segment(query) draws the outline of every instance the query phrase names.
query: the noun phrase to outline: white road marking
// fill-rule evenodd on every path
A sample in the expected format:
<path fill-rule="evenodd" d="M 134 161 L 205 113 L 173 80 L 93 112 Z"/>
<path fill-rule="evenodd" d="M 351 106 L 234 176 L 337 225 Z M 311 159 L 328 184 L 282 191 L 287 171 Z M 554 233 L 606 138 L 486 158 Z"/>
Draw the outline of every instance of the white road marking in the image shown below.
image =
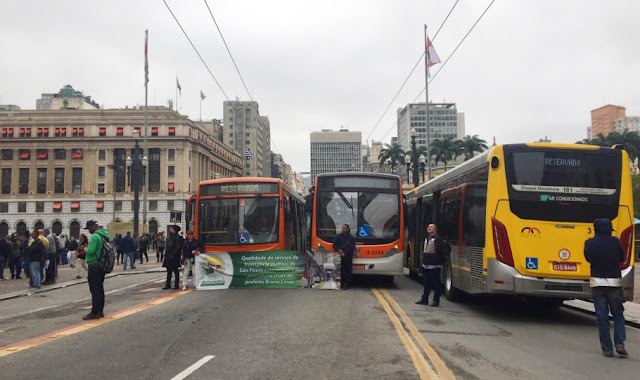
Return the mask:
<path fill-rule="evenodd" d="M 172 380 L 183 380 L 194 372 L 199 368 L 215 357 L 214 355 L 209 355 L 204 357 L 171 379 Z"/>

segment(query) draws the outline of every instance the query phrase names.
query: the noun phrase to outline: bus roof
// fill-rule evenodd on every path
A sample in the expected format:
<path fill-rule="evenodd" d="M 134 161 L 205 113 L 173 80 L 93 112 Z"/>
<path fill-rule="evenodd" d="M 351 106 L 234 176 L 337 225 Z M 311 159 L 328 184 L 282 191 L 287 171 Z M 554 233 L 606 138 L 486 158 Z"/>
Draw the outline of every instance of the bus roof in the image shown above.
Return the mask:
<path fill-rule="evenodd" d="M 265 177 L 229 177 L 231 178 L 226 178 L 206 180 L 200 182 L 200 185 L 214 184 L 227 183 L 234 183 L 253 182 L 274 183 L 278 182 L 282 182 L 282 180 L 277 178 Z"/>
<path fill-rule="evenodd" d="M 334 172 L 332 173 L 321 173 L 316 176 L 321 177 L 375 177 L 379 178 L 398 179 L 399 177 L 398 175 L 386 173 L 364 172 Z"/>

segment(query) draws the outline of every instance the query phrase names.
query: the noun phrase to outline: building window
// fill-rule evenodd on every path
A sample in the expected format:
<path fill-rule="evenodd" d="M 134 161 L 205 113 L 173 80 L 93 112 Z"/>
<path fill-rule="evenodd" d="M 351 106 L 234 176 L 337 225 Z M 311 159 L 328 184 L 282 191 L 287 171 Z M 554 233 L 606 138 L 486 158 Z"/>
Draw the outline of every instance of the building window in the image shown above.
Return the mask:
<path fill-rule="evenodd" d="M 160 130 L 156 127 L 153 127 L 151 130 L 151 136 L 158 136 L 158 130 Z"/>
<path fill-rule="evenodd" d="M 57 160 L 65 160 L 66 158 L 66 150 L 64 149 L 55 149 L 54 152 L 54 158 Z"/>
<path fill-rule="evenodd" d="M 38 213 L 43 213 L 44 211 L 44 202 L 38 201 L 40 202 L 36 202 L 35 207 L 35 211 Z"/>
<path fill-rule="evenodd" d="M 167 211 L 172 211 L 174 208 L 174 201 L 172 200 L 168 200 L 167 203 Z"/>
<path fill-rule="evenodd" d="M 115 211 L 122 211 L 122 201 L 116 201 L 114 205 Z"/>
<path fill-rule="evenodd" d="M 27 205 L 26 202 L 18 202 L 18 212 L 21 213 L 26 213 L 27 209 Z"/>
<path fill-rule="evenodd" d="M 13 160 L 13 150 L 11 149 L 2 149 L 2 160 L 5 161 L 9 160 Z"/>
<path fill-rule="evenodd" d="M 99 136 L 101 137 L 105 137 L 106 135 L 106 128 L 104 127 L 100 127 L 99 130 Z"/>
<path fill-rule="evenodd" d="M 72 158 L 75 159 L 82 159 L 83 157 L 83 150 L 81 149 L 72 149 Z"/>
<path fill-rule="evenodd" d="M 175 149 L 168 149 L 168 159 L 171 160 L 175 160 Z"/>
<path fill-rule="evenodd" d="M 96 204 L 96 208 L 97 212 L 103 212 L 104 210 L 104 202 L 102 201 L 98 201 Z"/>
<path fill-rule="evenodd" d="M 80 194 L 82 191 L 82 168 L 72 168 L 72 193 L 76 194 Z"/>
<path fill-rule="evenodd" d="M 6 202 L 0 202 L 0 213 L 8 213 L 8 203 Z"/>
<path fill-rule="evenodd" d="M 59 194 L 65 193 L 64 192 L 64 185 L 65 169 L 63 168 L 55 168 L 54 177 L 54 193 Z"/>
<path fill-rule="evenodd" d="M 20 137 L 31 137 L 31 128 L 20 128 L 19 133 L 20 131 Z"/>
<path fill-rule="evenodd" d="M 123 136 L 124 130 L 124 128 L 122 127 L 118 127 L 116 130 L 116 136 L 121 136 L 119 137 Z"/>
<path fill-rule="evenodd" d="M 136 133 L 141 134 L 141 127 L 135 127 L 134 129 L 134 133 L 138 132 Z"/>
<path fill-rule="evenodd" d="M 148 192 L 160 192 L 160 171 L 161 173 L 160 164 L 160 148 L 150 148 L 149 151 L 149 158 L 148 167 L 149 165 L 148 174 L 149 172 L 148 181 Z"/>
<path fill-rule="evenodd" d="M 168 176 L 170 177 L 174 177 L 175 175 L 175 166 L 170 165 L 170 166 L 166 167 L 168 168 Z"/>
<path fill-rule="evenodd" d="M 47 168 L 38 168 L 37 171 L 37 193 L 40 194 L 46 194 L 47 176 Z"/>
<path fill-rule="evenodd" d="M 75 137 L 83 137 L 84 135 L 84 128 L 72 128 L 72 136 Z"/>
<path fill-rule="evenodd" d="M 169 182 L 168 185 L 168 192 L 174 192 L 175 190 L 175 183 L 171 182 Z"/>
<path fill-rule="evenodd" d="M 168 130 L 168 134 L 169 136 L 173 136 L 177 135 L 175 133 L 175 127 L 169 127 Z"/>
<path fill-rule="evenodd" d="M 71 212 L 79 212 L 80 210 L 80 202 L 72 202 L 71 205 Z"/>
<path fill-rule="evenodd" d="M 98 150 L 98 159 L 101 160 L 105 160 L 106 158 L 106 151 L 104 150 Z"/>
<path fill-rule="evenodd" d="M 19 156 L 20 160 L 30 160 L 30 155 L 31 151 L 27 149 L 20 149 L 19 152 Z"/>
<path fill-rule="evenodd" d="M 154 200 L 150 200 L 152 201 L 149 201 L 149 211 L 156 211 L 158 207 L 158 202 Z"/>
<path fill-rule="evenodd" d="M 2 137 L 9 137 L 9 138 L 14 136 L 14 129 L 12 128 L 3 128 L 2 131 Z"/>
<path fill-rule="evenodd" d="M 66 132 L 67 128 L 55 128 L 54 131 L 54 136 L 57 137 L 66 137 Z"/>
<path fill-rule="evenodd" d="M 20 168 L 19 171 L 19 194 L 28 194 L 29 192 L 29 168 Z"/>
<path fill-rule="evenodd" d="M 98 193 L 105 193 L 105 184 L 103 183 L 99 183 L 98 186 Z"/>
<path fill-rule="evenodd" d="M 53 212 L 62 212 L 62 202 L 54 202 L 53 207 Z"/>
<path fill-rule="evenodd" d="M 3 168 L 2 170 L 1 185 L 1 193 L 4 194 L 10 194 L 11 192 L 11 185 L 12 169 L 10 168 Z"/>
<path fill-rule="evenodd" d="M 40 137 L 48 137 L 49 135 L 49 128 L 37 128 L 37 136 Z"/>
<path fill-rule="evenodd" d="M 37 159 L 40 160 L 47 160 L 48 158 L 48 150 L 44 149 L 37 149 Z"/>
<path fill-rule="evenodd" d="M 105 173 L 106 169 L 104 166 L 100 166 L 99 168 L 98 166 L 98 177 L 105 177 Z"/>
<path fill-rule="evenodd" d="M 126 179 L 126 149 L 119 148 L 114 150 L 115 180 L 115 190 L 117 193 L 121 193 L 125 191 Z"/>

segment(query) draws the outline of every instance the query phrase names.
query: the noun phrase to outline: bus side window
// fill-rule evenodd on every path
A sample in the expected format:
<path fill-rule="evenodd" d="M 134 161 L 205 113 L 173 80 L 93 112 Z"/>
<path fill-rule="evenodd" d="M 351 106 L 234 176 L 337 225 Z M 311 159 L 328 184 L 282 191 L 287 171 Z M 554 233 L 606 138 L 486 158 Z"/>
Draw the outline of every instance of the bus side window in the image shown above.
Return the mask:
<path fill-rule="evenodd" d="M 469 184 L 466 191 L 462 217 L 463 231 L 463 240 L 470 246 L 484 247 L 485 243 L 485 219 L 486 205 L 487 183 L 481 184 Z"/>
<path fill-rule="evenodd" d="M 453 244 L 458 240 L 458 230 L 461 201 L 461 193 L 456 193 L 443 196 L 441 197 L 440 218 L 437 231 L 448 238 L 447 239 Z"/>

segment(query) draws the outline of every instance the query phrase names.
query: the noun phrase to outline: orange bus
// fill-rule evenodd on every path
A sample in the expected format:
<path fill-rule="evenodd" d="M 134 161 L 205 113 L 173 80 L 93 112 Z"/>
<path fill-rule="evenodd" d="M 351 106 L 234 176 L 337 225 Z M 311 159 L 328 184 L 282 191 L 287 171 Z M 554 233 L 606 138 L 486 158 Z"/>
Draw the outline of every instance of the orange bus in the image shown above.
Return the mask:
<path fill-rule="evenodd" d="M 400 178 L 396 175 L 377 173 L 349 172 L 345 173 L 324 173 L 317 176 L 313 194 L 313 209 L 311 227 L 311 250 L 315 257 L 325 256 L 329 252 L 334 252 L 332 245 L 334 237 L 340 232 L 342 224 L 348 224 L 356 240 L 356 248 L 353 259 L 353 274 L 385 276 L 387 281 L 393 281 L 394 275 L 403 275 L 404 233 L 403 199 Z"/>
<path fill-rule="evenodd" d="M 260 177 L 238 177 L 203 181 L 199 184 L 197 194 L 190 196 L 187 201 L 187 214 L 186 219 L 188 228 L 194 231 L 195 237 L 205 245 L 205 252 L 269 251 L 284 250 L 304 252 L 307 243 L 306 212 L 304 199 L 280 179 Z"/>

